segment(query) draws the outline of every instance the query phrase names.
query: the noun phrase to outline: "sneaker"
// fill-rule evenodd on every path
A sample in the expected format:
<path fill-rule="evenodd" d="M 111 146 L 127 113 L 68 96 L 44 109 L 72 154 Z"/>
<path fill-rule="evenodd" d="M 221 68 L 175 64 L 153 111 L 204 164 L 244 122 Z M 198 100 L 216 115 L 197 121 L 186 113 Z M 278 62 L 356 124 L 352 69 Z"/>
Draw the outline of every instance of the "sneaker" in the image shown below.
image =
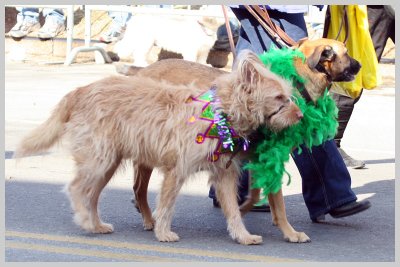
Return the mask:
<path fill-rule="evenodd" d="M 342 149 L 339 147 L 338 149 L 343 159 L 346 166 L 355 169 L 361 169 L 365 167 L 365 162 L 363 161 L 354 159 L 350 156 Z"/>
<path fill-rule="evenodd" d="M 34 31 L 36 31 L 40 29 L 40 23 L 38 22 L 33 23 L 23 20 L 22 22 L 18 22 L 10 31 L 9 33 L 11 37 L 16 38 L 22 38 L 26 36 L 30 33 Z"/>
<path fill-rule="evenodd" d="M 115 31 L 117 30 L 112 29 L 105 33 L 100 36 L 99 40 L 104 43 L 108 43 L 115 42 L 122 39 L 125 28 L 123 28 L 119 31 Z"/>
<path fill-rule="evenodd" d="M 45 23 L 38 33 L 38 37 L 41 39 L 50 39 L 55 37 L 65 30 L 65 25 L 62 23 L 61 23 L 50 17 L 47 17 Z"/>
<path fill-rule="evenodd" d="M 255 203 L 251 211 L 256 212 L 270 212 L 270 207 L 268 203 L 268 201 L 266 197 L 262 197 L 257 203 Z"/>

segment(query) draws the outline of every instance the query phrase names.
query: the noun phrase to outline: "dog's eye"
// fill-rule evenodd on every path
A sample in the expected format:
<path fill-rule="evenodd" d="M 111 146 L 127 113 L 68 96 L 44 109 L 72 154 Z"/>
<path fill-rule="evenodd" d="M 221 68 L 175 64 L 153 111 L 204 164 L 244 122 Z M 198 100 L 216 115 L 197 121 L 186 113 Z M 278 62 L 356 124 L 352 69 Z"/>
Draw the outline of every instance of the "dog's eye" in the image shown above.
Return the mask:
<path fill-rule="evenodd" d="M 284 100 L 284 96 L 283 95 L 279 95 L 274 98 L 279 101 L 283 101 Z"/>

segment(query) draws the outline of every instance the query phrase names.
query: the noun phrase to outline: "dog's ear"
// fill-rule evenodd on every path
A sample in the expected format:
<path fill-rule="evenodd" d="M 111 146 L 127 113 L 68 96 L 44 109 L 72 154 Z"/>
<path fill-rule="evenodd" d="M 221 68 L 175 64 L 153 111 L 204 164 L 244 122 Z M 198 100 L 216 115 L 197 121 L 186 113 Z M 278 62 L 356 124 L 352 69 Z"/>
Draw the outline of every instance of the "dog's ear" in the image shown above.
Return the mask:
<path fill-rule="evenodd" d="M 321 45 L 316 48 L 312 54 L 308 57 L 306 61 L 308 66 L 312 69 L 316 69 L 314 68 L 319 64 L 317 63 L 328 61 L 332 61 L 335 55 L 335 53 L 332 47 L 328 45 Z"/>
<path fill-rule="evenodd" d="M 244 50 L 239 54 L 237 59 L 236 70 L 238 73 L 238 78 L 240 82 L 246 84 L 247 89 L 248 88 L 252 88 L 260 79 L 260 74 L 258 70 L 259 68 L 264 66 L 260 59 L 259 58 L 255 53 L 251 51 L 246 49 L 247 50 Z"/>

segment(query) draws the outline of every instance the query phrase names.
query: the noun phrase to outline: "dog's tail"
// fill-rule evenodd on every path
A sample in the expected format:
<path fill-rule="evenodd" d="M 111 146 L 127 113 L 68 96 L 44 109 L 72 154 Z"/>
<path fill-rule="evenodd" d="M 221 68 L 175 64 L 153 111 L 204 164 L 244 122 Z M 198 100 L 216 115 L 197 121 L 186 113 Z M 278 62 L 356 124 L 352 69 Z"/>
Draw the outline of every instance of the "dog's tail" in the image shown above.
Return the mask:
<path fill-rule="evenodd" d="M 139 71 L 144 68 L 143 67 L 133 66 L 134 65 L 120 64 L 115 64 L 115 66 L 117 73 L 127 76 L 132 76 L 136 75 L 138 71 Z"/>
<path fill-rule="evenodd" d="M 44 152 L 54 145 L 62 136 L 64 133 L 64 128 L 65 124 L 69 119 L 71 111 L 73 107 L 74 102 L 70 100 L 71 92 L 63 98 L 55 108 L 51 115 L 44 123 L 40 125 L 21 141 L 19 145 L 14 154 L 14 158 L 18 158 Z"/>

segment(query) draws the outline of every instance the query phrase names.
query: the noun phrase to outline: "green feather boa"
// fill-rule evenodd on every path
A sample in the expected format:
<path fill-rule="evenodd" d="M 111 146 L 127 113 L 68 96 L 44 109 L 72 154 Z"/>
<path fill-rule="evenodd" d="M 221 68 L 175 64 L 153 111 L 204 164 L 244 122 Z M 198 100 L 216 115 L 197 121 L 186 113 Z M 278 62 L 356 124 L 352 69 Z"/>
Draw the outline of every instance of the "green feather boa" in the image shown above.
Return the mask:
<path fill-rule="evenodd" d="M 309 150 L 313 146 L 321 145 L 325 141 L 331 139 L 335 136 L 338 124 L 337 119 L 338 110 L 334 101 L 328 94 L 327 89 L 322 97 L 318 99 L 315 104 L 312 102 L 308 103 L 302 98 L 298 92 L 294 92 L 293 97 L 295 102 L 299 107 L 303 113 L 304 117 L 296 124 L 277 133 L 271 131 L 264 127 L 259 130 L 263 137 L 261 141 L 257 142 L 256 146 L 251 152 L 251 161 L 246 164 L 244 168 L 250 170 L 252 178 L 252 188 L 262 188 L 265 196 L 271 193 L 275 193 L 280 190 L 282 183 L 284 172 L 288 175 L 289 179 L 288 184 L 290 183 L 290 175 L 285 169 L 285 163 L 288 162 L 290 154 L 294 148 L 299 148 L 299 155 L 302 151 L 300 145 L 304 144 Z M 297 84 L 304 84 L 304 78 L 299 76 L 294 66 L 293 61 L 293 57 L 299 57 L 305 60 L 305 56 L 300 51 L 286 48 L 282 49 L 273 48 L 259 56 L 263 63 L 269 67 L 271 71 L 292 82 L 293 86 Z"/>

